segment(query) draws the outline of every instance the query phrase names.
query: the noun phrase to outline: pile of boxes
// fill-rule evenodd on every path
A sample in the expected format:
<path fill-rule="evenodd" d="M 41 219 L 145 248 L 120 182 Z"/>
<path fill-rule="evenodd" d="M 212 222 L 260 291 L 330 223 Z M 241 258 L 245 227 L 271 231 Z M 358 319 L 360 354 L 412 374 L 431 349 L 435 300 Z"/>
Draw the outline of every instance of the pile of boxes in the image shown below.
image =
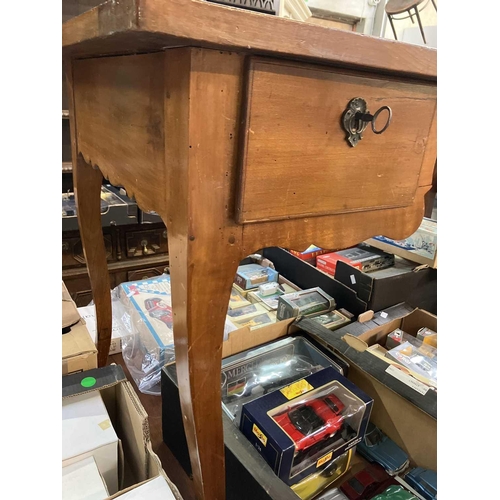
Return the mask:
<path fill-rule="evenodd" d="M 120 366 L 112 365 L 97 369 L 97 351 L 84 319 L 80 316 L 63 282 L 62 289 L 62 496 L 63 500 L 103 500 L 111 497 L 126 500 L 147 498 L 153 500 L 182 499 L 177 488 L 170 482 L 162 468 L 158 457 L 152 450 L 147 414 Z"/>

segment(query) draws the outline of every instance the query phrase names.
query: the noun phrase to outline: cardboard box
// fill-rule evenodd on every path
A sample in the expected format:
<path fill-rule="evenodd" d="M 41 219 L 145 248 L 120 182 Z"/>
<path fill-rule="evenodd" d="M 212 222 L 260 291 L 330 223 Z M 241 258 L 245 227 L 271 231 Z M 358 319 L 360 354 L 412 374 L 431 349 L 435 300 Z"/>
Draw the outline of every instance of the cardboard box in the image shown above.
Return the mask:
<path fill-rule="evenodd" d="M 331 250 L 326 249 L 322 249 L 311 244 L 304 252 L 300 252 L 292 250 L 288 251 L 301 260 L 305 261 L 313 265 L 316 265 L 316 260 L 318 256 L 331 252 Z"/>
<path fill-rule="evenodd" d="M 411 465 L 437 470 L 437 392 L 425 384 L 396 368 L 386 358 L 382 359 L 368 352 L 369 348 L 379 342 L 383 344 L 388 334 L 398 327 L 413 335 L 424 325 L 436 331 L 437 318 L 426 311 L 415 309 L 406 304 L 399 304 L 375 314 L 372 320 L 365 323 L 356 322 L 334 331 L 328 330 L 306 318 L 297 323 L 301 329 L 305 330 L 328 349 L 344 358 L 349 364 L 349 379 L 374 399 L 372 422 L 409 455 Z"/>
<path fill-rule="evenodd" d="M 91 337 L 84 321 L 79 314 L 75 304 L 63 281 L 62 286 L 62 374 L 64 375 L 92 369 L 97 367 L 97 349 L 94 342 Z"/>
<path fill-rule="evenodd" d="M 425 264 L 433 268 L 437 269 L 437 221 L 428 218 L 424 218 L 420 226 L 414 234 L 402 240 L 393 240 L 384 236 L 377 236 L 366 241 L 370 245 L 374 246 L 380 249 L 421 264 Z"/>
<path fill-rule="evenodd" d="M 116 498 L 120 500 L 175 500 L 175 497 L 169 485 L 163 476 L 159 476 L 135 487 L 124 493 L 114 496 L 113 499 Z"/>
<path fill-rule="evenodd" d="M 62 500 L 103 500 L 109 496 L 105 483 L 98 469 L 93 456 L 87 458 L 62 468 Z"/>
<path fill-rule="evenodd" d="M 372 399 L 332 367 L 327 367 L 279 390 L 267 394 L 245 404 L 243 408 L 240 430 L 254 445 L 279 477 L 289 485 L 295 484 L 343 454 L 360 442 L 365 433 L 372 407 Z M 317 415 L 327 415 L 323 419 Z M 321 435 L 321 439 L 314 437 Z"/>
<path fill-rule="evenodd" d="M 104 480 L 108 491 L 112 494 L 118 492 L 118 469 L 119 441 L 99 392 L 95 391 L 88 393 L 81 394 L 70 398 L 63 399 L 62 406 L 62 463 L 63 467 L 93 456 L 98 469 Z"/>
<path fill-rule="evenodd" d="M 394 255 L 379 250 L 364 244 L 360 244 L 354 247 L 327 254 L 318 257 L 316 263 L 317 268 L 325 272 L 334 276 L 338 261 L 344 262 L 364 272 L 372 272 L 378 269 L 383 269 L 394 265 Z"/>
<path fill-rule="evenodd" d="M 97 343 L 97 334 L 95 310 L 95 306 L 86 306 L 77 308 L 78 312 L 83 320 L 85 321 L 89 333 L 95 344 Z M 117 354 L 122 352 L 122 338 L 125 332 L 122 331 L 115 321 L 113 321 L 112 330 L 112 334 L 109 355 Z"/>
<path fill-rule="evenodd" d="M 239 266 L 234 281 L 234 283 L 238 285 L 241 289 L 246 290 L 257 288 L 260 284 L 278 280 L 278 273 L 270 267 L 265 267 L 258 264 L 245 264 Z"/>
<path fill-rule="evenodd" d="M 112 426 L 115 430 L 120 443 L 120 450 L 118 464 L 118 481 L 119 493 L 126 491 L 150 479 L 161 476 L 167 481 L 176 499 L 183 500 L 176 487 L 170 481 L 163 470 L 158 457 L 152 450 L 148 417 L 143 407 L 131 385 L 127 380 L 121 367 L 116 365 L 111 365 L 103 368 L 91 370 L 62 377 L 62 395 L 63 401 L 70 400 L 81 395 L 99 393 L 106 408 Z"/>
<path fill-rule="evenodd" d="M 359 299 L 366 303 L 368 308 L 375 312 L 402 302 L 406 302 L 416 307 L 424 308 L 435 313 L 437 309 L 437 271 L 421 265 L 416 264 L 400 257 L 396 257 L 394 266 L 368 273 L 363 272 L 344 262 L 338 262 L 335 273 L 334 279 L 354 291 Z"/>
<path fill-rule="evenodd" d="M 369 309 L 367 303 L 359 298 L 355 292 L 345 285 L 335 280 L 330 276 L 320 271 L 308 263 L 299 259 L 286 250 L 278 247 L 270 247 L 264 249 L 262 253 L 268 259 L 272 261 L 277 271 L 286 278 L 302 289 L 306 289 L 319 287 L 329 295 L 335 299 L 338 309 L 344 308 L 356 317 Z"/>

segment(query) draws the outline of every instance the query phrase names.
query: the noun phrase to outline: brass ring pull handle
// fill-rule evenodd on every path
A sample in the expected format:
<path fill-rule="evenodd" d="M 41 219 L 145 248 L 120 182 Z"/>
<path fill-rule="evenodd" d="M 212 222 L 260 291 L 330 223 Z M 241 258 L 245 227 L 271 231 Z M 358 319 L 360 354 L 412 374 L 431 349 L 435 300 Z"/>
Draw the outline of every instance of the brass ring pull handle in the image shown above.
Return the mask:
<path fill-rule="evenodd" d="M 342 119 L 343 126 L 347 135 L 346 139 L 352 147 L 355 147 L 362 138 L 362 134 L 370 121 L 372 130 L 376 134 L 381 134 L 387 130 L 392 120 L 392 109 L 388 106 L 383 106 L 376 111 L 373 115 L 368 111 L 366 101 L 362 98 L 357 97 L 351 100 L 343 114 Z M 379 116 L 382 111 L 388 111 L 388 117 L 384 126 L 380 129 L 376 129 L 376 123 Z"/>

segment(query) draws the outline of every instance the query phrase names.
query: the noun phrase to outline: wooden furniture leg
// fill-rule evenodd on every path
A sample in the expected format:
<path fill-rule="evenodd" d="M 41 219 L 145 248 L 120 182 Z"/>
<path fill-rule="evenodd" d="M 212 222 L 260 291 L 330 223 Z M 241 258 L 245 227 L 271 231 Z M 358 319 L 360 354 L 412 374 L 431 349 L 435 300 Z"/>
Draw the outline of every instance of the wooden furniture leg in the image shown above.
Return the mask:
<path fill-rule="evenodd" d="M 98 367 L 106 366 L 111 341 L 112 319 L 109 275 L 108 271 L 104 241 L 101 224 L 101 186 L 103 177 L 100 171 L 91 167 L 80 156 L 73 163 L 73 170 L 74 188 L 78 217 L 79 228 L 81 237 L 92 290 L 96 313 L 98 361 Z"/>
<path fill-rule="evenodd" d="M 68 86 L 68 98 L 69 104 L 74 188 L 80 234 L 92 290 L 96 313 L 98 361 L 99 368 L 106 365 L 110 347 L 112 327 L 112 318 L 110 288 L 110 282 L 107 264 L 106 253 L 101 224 L 101 186 L 103 177 L 99 170 L 86 163 L 82 156 L 78 151 L 73 90 L 72 67 L 71 62 L 67 61 L 65 67 Z"/>
<path fill-rule="evenodd" d="M 234 176 L 238 105 L 241 82 L 242 59 L 236 55 L 230 57 L 227 53 L 189 49 L 166 52 L 165 153 L 167 184 L 167 204 L 162 215 L 169 233 L 169 248 L 177 374 L 179 383 L 181 404 L 197 499 L 202 500 L 221 500 L 225 498 L 224 454 L 220 384 L 223 334 L 232 283 L 239 263 L 245 254 L 241 244 L 241 226 L 237 226 L 231 217 L 232 206 L 228 203 Z"/>

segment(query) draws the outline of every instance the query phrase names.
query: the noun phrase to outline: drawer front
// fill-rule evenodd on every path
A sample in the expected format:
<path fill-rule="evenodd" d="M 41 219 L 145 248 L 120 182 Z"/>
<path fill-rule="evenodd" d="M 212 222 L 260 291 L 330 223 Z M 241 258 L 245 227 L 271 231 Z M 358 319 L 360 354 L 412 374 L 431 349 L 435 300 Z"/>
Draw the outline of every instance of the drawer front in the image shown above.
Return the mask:
<path fill-rule="evenodd" d="M 431 185 L 427 173 L 434 165 L 436 151 L 426 152 L 426 147 L 435 148 L 431 126 L 435 120 L 436 88 L 434 84 L 393 79 L 389 77 L 255 58 L 248 65 L 242 150 L 240 160 L 240 180 L 237 214 L 238 222 L 243 223 L 410 206 L 413 202 L 418 185 Z M 384 133 L 375 135 L 369 125 L 355 148 L 348 144 L 342 122 L 342 116 L 349 102 L 357 96 L 367 101 L 367 108 L 373 115 L 382 105 L 392 108 L 392 121 Z M 386 112 L 381 112 L 376 129 L 381 129 L 387 117 Z"/>
<path fill-rule="evenodd" d="M 157 254 L 168 253 L 168 245 L 167 232 L 165 228 L 161 228 L 159 229 L 153 229 L 145 231 L 140 231 L 128 232 L 126 235 L 126 250 L 128 258 L 139 257 L 152 256 Z"/>
<path fill-rule="evenodd" d="M 127 272 L 127 281 L 137 281 L 144 280 L 158 276 L 159 276 L 168 271 L 168 266 L 163 266 L 159 267 L 149 268 L 144 269 L 140 269 Z"/>
<path fill-rule="evenodd" d="M 84 256 L 82 242 L 79 237 L 63 237 L 62 242 L 62 265 L 63 269 L 66 268 L 85 265 L 86 261 Z M 107 261 L 112 263 L 114 260 L 113 255 L 112 235 L 104 235 L 104 239 Z"/>

